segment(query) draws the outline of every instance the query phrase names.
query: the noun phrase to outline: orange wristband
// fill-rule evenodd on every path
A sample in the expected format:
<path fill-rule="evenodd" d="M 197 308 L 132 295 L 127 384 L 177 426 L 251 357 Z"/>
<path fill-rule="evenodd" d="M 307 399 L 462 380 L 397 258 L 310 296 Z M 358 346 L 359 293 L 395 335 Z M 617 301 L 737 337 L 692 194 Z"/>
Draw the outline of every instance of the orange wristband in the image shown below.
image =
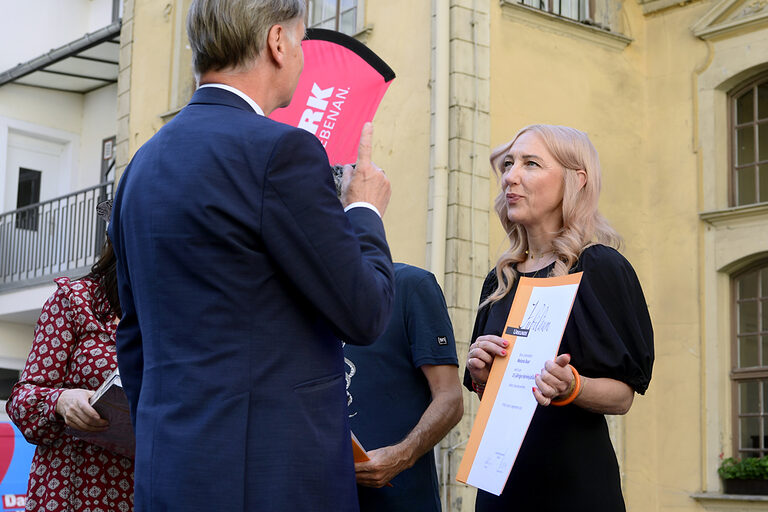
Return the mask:
<path fill-rule="evenodd" d="M 569 368 L 571 369 L 574 376 L 575 385 L 573 389 L 570 394 L 566 397 L 562 399 L 558 400 L 552 400 L 550 405 L 559 406 L 564 406 L 569 404 L 575 400 L 579 394 L 581 389 L 581 380 L 580 376 L 578 372 L 573 366 L 569 364 Z"/>

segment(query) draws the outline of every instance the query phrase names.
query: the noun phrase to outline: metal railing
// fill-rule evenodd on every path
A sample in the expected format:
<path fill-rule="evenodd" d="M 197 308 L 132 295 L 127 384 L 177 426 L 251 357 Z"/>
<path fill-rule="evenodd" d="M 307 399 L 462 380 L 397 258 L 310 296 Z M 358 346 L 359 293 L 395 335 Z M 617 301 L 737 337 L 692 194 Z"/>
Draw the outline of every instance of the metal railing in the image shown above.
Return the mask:
<path fill-rule="evenodd" d="M 0 289 L 24 286 L 47 280 L 53 275 L 67 274 L 75 270 L 87 270 L 99 256 L 104 241 L 106 225 L 96 214 L 96 204 L 112 197 L 114 182 L 107 182 L 53 199 L 31 205 L 0 215 Z"/>

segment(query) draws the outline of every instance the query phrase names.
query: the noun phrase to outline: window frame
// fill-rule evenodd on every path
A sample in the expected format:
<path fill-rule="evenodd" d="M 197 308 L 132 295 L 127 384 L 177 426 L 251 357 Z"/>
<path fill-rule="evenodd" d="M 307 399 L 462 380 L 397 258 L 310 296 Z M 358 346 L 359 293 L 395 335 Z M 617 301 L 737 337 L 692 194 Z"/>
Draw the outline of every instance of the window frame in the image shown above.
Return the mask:
<path fill-rule="evenodd" d="M 730 207 L 753 206 L 768 203 L 768 197 L 760 199 L 760 178 L 759 165 L 768 165 L 768 160 L 759 160 L 759 138 L 757 130 L 755 130 L 754 146 L 755 160 L 751 163 L 743 166 L 747 167 L 750 165 L 755 168 L 755 202 L 739 204 L 737 200 L 738 188 L 736 166 L 737 168 L 737 149 L 736 130 L 747 126 L 756 126 L 760 124 L 758 117 L 758 87 L 768 82 L 768 72 L 764 72 L 739 85 L 728 94 L 728 162 L 729 168 L 728 175 L 728 201 Z M 750 123 L 739 125 L 736 118 L 737 114 L 736 102 L 738 97 L 751 89 L 753 90 L 753 119 Z M 768 129 L 768 118 L 763 123 Z"/>
<path fill-rule="evenodd" d="M 356 4 L 354 8 L 356 9 L 355 23 L 354 24 L 355 28 L 354 33 L 346 34 L 352 37 L 356 36 L 364 30 L 363 16 L 365 1 L 363 0 L 355 0 Z M 336 13 L 334 18 L 335 22 L 335 31 L 339 31 L 341 20 L 341 0 L 336 0 Z M 312 28 L 309 23 L 310 9 L 309 0 L 305 0 L 305 15 L 304 19 L 306 28 Z"/>
<path fill-rule="evenodd" d="M 517 0 L 517 3 L 561 18 L 585 24 L 591 25 L 595 25 L 595 0 L 577 0 L 577 5 L 578 17 L 574 18 L 563 14 L 563 3 L 569 0 L 558 0 L 559 6 L 559 12 L 555 12 L 554 6 L 555 0 L 529 0 L 532 4 L 526 3 L 526 0 Z M 532 5 L 537 3 L 539 6 Z M 545 4 L 545 8 L 541 7 Z"/>
<path fill-rule="evenodd" d="M 738 278 L 757 270 L 768 272 L 768 260 L 763 259 L 740 270 L 731 276 L 731 368 L 729 377 L 731 384 L 731 400 L 732 452 L 734 457 L 741 458 L 748 456 L 758 456 L 768 455 L 768 414 L 768 410 L 764 410 L 756 417 L 763 418 L 759 434 L 762 439 L 763 446 L 752 455 L 747 451 L 741 448 L 741 428 L 740 424 L 741 412 L 741 403 L 739 395 L 739 384 L 750 382 L 764 383 L 761 387 L 760 407 L 764 409 L 766 402 L 765 395 L 768 391 L 768 365 L 740 368 L 738 334 L 738 300 Z M 761 319 L 761 299 L 768 297 L 765 290 L 761 290 L 760 275 L 758 272 L 757 318 L 760 323 Z M 762 336 L 768 336 L 768 332 L 762 324 L 757 332 L 758 354 L 758 363 L 762 363 Z"/>

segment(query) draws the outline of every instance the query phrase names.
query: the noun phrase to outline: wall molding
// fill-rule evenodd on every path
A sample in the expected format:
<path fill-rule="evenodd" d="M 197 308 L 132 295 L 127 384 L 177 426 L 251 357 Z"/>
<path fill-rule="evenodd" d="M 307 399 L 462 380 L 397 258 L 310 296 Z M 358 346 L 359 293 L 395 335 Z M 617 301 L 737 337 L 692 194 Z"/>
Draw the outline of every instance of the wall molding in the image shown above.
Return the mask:
<path fill-rule="evenodd" d="M 652 14 L 673 7 L 680 7 L 690 3 L 694 0 L 638 0 L 638 3 L 641 7 L 644 15 Z"/>
<path fill-rule="evenodd" d="M 746 30 L 753 30 L 768 26 L 768 0 L 721 0 L 697 22 L 691 28 L 693 34 L 702 39 L 711 39 L 725 37 Z"/>
<path fill-rule="evenodd" d="M 750 205 L 734 207 L 718 210 L 703 212 L 699 214 L 700 219 L 716 227 L 740 221 L 749 221 L 754 219 L 761 220 L 768 223 L 768 203 L 759 203 Z"/>
<path fill-rule="evenodd" d="M 595 26 L 573 20 L 509 0 L 500 0 L 503 14 L 507 17 L 519 22 L 562 36 L 585 40 L 613 50 L 622 51 L 634 40 L 630 37 Z"/>

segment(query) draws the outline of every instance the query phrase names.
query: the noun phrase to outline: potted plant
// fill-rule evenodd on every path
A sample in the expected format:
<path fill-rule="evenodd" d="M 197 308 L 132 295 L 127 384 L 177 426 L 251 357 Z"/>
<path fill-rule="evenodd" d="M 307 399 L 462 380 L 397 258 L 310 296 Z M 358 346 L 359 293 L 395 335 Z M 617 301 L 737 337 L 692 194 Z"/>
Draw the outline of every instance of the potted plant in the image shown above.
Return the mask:
<path fill-rule="evenodd" d="M 768 456 L 758 458 L 752 457 L 739 460 L 731 457 L 724 459 L 718 469 L 718 473 L 723 481 L 725 494 L 768 495 Z"/>

